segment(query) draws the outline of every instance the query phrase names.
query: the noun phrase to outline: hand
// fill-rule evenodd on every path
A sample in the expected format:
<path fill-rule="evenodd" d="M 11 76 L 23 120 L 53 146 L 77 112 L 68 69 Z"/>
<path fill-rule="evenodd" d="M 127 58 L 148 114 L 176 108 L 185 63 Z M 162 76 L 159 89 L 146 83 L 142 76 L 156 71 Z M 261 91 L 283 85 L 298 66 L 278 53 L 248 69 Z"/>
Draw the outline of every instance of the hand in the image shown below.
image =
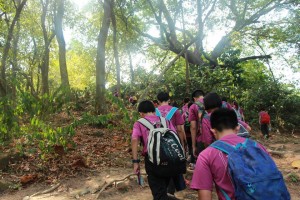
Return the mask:
<path fill-rule="evenodd" d="M 138 174 L 140 171 L 140 167 L 139 163 L 134 163 L 133 166 L 133 170 L 135 174 Z"/>

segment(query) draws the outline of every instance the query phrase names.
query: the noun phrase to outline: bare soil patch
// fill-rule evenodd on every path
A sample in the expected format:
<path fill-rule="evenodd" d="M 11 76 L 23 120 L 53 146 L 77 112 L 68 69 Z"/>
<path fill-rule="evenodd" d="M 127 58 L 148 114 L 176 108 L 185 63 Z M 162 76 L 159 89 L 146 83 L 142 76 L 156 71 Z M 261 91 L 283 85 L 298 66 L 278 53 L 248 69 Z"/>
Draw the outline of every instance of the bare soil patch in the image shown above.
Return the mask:
<path fill-rule="evenodd" d="M 133 172 L 130 161 L 131 157 L 130 148 L 128 138 L 130 131 L 119 131 L 107 129 L 99 129 L 95 127 L 83 126 L 76 130 L 76 135 L 73 141 L 78 145 L 74 149 L 64 153 L 63 155 L 51 158 L 47 161 L 42 162 L 43 169 L 38 167 L 41 161 L 32 155 L 21 161 L 10 165 L 10 170 L 4 172 L 0 175 L 1 179 L 12 183 L 11 189 L 6 191 L 1 197 L 1 200 L 25 200 L 29 196 L 48 189 L 60 182 L 60 187 L 49 193 L 36 196 L 29 199 L 34 200 L 40 199 L 59 200 L 77 199 L 88 200 L 95 199 L 100 189 L 105 183 L 115 179 L 120 179 Z M 293 200 L 300 200 L 300 170 L 291 166 L 292 162 L 300 159 L 300 137 L 296 135 L 283 135 L 273 134 L 271 138 L 267 140 L 262 139 L 259 133 L 254 133 L 253 137 L 266 146 L 268 150 L 282 152 L 281 156 L 271 154 L 282 172 L 285 179 Z M 139 187 L 135 175 L 126 180 L 110 186 L 100 195 L 100 199 L 115 200 L 147 200 L 152 199 L 151 192 L 147 184 L 147 179 L 144 175 L 145 183 L 145 187 Z M 176 194 L 176 198 L 195 200 L 197 199 L 197 192 L 187 189 Z M 25 174 L 37 174 L 37 178 L 28 184 L 20 185 L 20 179 Z M 191 174 L 187 174 L 187 179 L 191 179 Z M 217 199 L 215 193 L 213 199 Z"/>

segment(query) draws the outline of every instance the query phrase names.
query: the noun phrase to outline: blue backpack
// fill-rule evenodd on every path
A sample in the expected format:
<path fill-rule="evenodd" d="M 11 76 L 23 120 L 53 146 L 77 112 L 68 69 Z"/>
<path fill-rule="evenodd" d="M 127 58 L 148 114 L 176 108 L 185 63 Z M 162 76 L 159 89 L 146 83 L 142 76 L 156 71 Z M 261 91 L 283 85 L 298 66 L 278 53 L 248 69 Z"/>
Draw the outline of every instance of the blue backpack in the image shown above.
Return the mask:
<path fill-rule="evenodd" d="M 277 168 L 275 163 L 270 156 L 259 147 L 258 148 L 257 143 L 250 139 L 246 139 L 245 142 L 237 144 L 235 147 L 225 142 L 219 140 L 210 145 L 210 146 L 223 152 L 228 155 L 228 166 L 231 177 L 234 184 L 235 194 L 236 200 L 290 200 L 290 195 L 285 185 L 283 177 L 281 173 Z M 226 200 L 230 200 L 230 198 L 225 191 L 221 189 L 222 194 L 225 196 Z"/>

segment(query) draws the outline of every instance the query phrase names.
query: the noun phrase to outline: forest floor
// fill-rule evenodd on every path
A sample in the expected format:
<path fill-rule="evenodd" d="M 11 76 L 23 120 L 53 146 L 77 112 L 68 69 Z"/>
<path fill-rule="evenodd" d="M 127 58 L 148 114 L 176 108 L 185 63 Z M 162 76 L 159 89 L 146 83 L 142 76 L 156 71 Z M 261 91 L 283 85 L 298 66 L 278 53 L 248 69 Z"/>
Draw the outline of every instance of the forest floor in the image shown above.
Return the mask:
<path fill-rule="evenodd" d="M 145 183 L 144 187 L 139 186 L 135 174 L 124 181 L 116 181 L 124 178 L 132 173 L 131 155 L 130 148 L 130 130 L 101 129 L 94 127 L 85 125 L 77 128 L 74 140 L 76 147 L 66 152 L 58 150 L 55 155 L 47 157 L 47 160 L 42 160 L 35 154 L 30 155 L 18 162 L 10 165 L 9 170 L 3 171 L 0 175 L 0 181 L 9 182 L 11 187 L 2 194 L 0 200 L 42 200 L 46 199 L 57 200 L 79 199 L 86 200 L 95 199 L 106 183 L 115 182 L 110 185 L 100 194 L 99 199 L 116 200 L 152 200 L 151 192 L 147 184 L 147 179 L 144 174 Z M 271 133 L 272 137 L 267 140 L 262 139 L 258 133 L 254 132 L 252 136 L 268 148 L 267 149 L 273 151 L 272 156 L 275 161 L 282 172 L 293 200 L 300 200 L 300 169 L 296 168 L 291 165 L 292 161 L 300 160 L 300 134 L 286 134 Z M 197 193 L 189 188 L 181 192 L 175 194 L 177 198 L 195 200 L 197 199 Z M 57 118 L 68 123 L 67 116 L 61 115 Z M 191 180 L 192 172 L 187 172 L 186 179 Z M 1 151 L 5 152 L 9 150 L 2 147 Z M 38 192 L 45 192 L 45 194 L 35 194 Z M 213 199 L 217 199 L 215 195 Z"/>

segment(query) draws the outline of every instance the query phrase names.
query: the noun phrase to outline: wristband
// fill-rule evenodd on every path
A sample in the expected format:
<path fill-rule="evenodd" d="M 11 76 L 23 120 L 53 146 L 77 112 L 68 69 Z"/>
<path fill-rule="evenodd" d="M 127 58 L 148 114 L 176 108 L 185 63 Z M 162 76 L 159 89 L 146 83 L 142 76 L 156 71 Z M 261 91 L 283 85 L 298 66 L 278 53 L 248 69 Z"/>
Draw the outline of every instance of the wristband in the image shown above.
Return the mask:
<path fill-rule="evenodd" d="M 140 159 L 134 159 L 133 158 L 132 163 L 140 163 Z"/>

